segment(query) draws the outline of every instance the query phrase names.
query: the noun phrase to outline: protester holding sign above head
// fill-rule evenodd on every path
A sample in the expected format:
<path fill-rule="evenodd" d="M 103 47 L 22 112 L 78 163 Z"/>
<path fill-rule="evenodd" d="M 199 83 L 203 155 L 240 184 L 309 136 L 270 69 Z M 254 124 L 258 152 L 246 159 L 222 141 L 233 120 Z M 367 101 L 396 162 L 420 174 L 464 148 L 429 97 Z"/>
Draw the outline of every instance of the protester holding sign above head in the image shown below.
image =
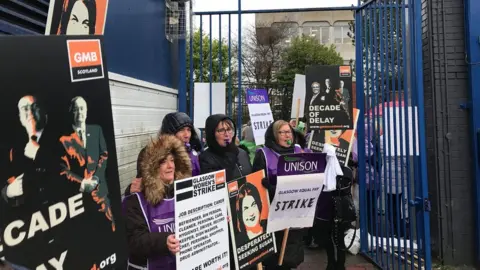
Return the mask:
<path fill-rule="evenodd" d="M 202 148 L 200 140 L 198 139 L 198 135 L 193 126 L 193 122 L 189 116 L 182 112 L 174 112 L 166 115 L 163 120 L 159 135 L 174 135 L 183 142 L 190 158 L 192 170 L 192 176 L 200 175 L 200 166 L 198 156 Z M 137 178 L 133 180 L 131 185 L 129 185 L 125 191 L 125 196 L 127 196 L 131 193 L 140 192 L 142 173 L 141 162 L 145 149 L 144 147 L 139 154 L 137 161 Z"/>
<path fill-rule="evenodd" d="M 179 241 L 175 238 L 174 191 L 173 180 L 191 177 L 191 162 L 184 144 L 174 136 L 168 135 L 163 135 L 148 144 L 146 148 L 140 165 L 143 171 L 142 191 L 126 197 L 123 202 L 123 207 L 126 217 L 126 227 L 129 250 L 129 258 L 128 269 L 163 269 L 172 270 L 176 269 L 176 260 L 174 255 L 179 251 Z"/>
<path fill-rule="evenodd" d="M 282 120 L 278 120 L 271 124 L 267 129 L 265 135 L 265 146 L 257 151 L 253 164 L 254 171 L 265 170 L 267 177 L 263 184 L 269 189 L 270 200 L 272 200 L 274 195 L 277 182 L 277 172 L 278 156 L 288 154 L 305 152 L 300 146 L 295 144 L 295 140 L 296 136 L 295 132 L 288 122 Z M 276 269 L 278 270 L 295 268 L 303 262 L 304 258 L 304 254 L 302 241 L 305 230 L 291 230 L 288 239 L 283 264 L 282 266 L 278 266 L 278 253 L 265 262 L 266 269 Z M 282 231 L 274 233 L 278 247 L 280 247 L 282 242 L 284 233 Z"/>

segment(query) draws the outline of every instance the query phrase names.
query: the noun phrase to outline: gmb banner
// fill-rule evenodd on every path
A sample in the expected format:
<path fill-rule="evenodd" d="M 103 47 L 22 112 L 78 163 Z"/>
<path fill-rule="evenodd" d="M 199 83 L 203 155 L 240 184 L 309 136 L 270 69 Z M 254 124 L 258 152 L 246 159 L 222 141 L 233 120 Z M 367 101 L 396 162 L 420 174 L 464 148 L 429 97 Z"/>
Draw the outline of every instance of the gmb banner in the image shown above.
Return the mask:
<path fill-rule="evenodd" d="M 176 255 L 177 269 L 233 269 L 229 264 L 229 244 L 227 220 L 227 206 L 226 191 L 225 170 L 223 170 L 181 180 L 175 180 L 175 229 L 176 237 L 180 242 L 180 252 Z"/>
<path fill-rule="evenodd" d="M 81 269 L 122 268 L 126 261 L 126 249 L 124 225 L 121 218 L 118 169 L 109 84 L 101 37 L 41 36 L 37 37 L 1 37 L 0 43 L 0 111 L 3 116 L 3 130 L 0 134 L 0 187 L 0 256 L 11 263 L 31 269 Z"/>
<path fill-rule="evenodd" d="M 263 261 L 276 252 L 276 244 L 274 234 L 266 233 L 267 224 L 267 220 L 269 213 L 269 201 L 268 192 L 261 182 L 265 175 L 263 170 L 232 181 L 228 182 L 229 209 L 230 219 L 229 225 L 232 238 L 233 252 L 234 260 L 236 265 L 234 269 L 246 269 L 256 265 Z"/>
<path fill-rule="evenodd" d="M 288 228 L 305 228 L 313 226 L 317 201 L 321 193 L 324 181 L 324 174 L 326 166 L 326 154 L 318 153 L 303 153 L 299 154 L 283 155 L 279 157 L 277 171 L 277 184 L 275 196 L 272 202 L 268 220 L 267 233 L 279 231 Z"/>
<path fill-rule="evenodd" d="M 263 145 L 265 142 L 265 132 L 268 127 L 273 121 L 273 117 L 270 106 L 268 96 L 267 90 L 263 89 L 247 89 L 247 101 L 251 123 L 252 123 L 253 131 L 254 136 L 256 145 Z"/>

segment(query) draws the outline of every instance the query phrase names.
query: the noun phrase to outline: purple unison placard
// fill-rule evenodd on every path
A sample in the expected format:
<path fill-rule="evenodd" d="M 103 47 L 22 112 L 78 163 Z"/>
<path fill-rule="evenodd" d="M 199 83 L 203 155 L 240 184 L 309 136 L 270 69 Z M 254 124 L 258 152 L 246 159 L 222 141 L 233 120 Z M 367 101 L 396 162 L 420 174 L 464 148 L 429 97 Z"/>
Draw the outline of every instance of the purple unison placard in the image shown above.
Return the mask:
<path fill-rule="evenodd" d="M 263 89 L 247 89 L 246 98 L 247 104 L 252 104 L 269 103 L 269 100 L 267 90 Z"/>
<path fill-rule="evenodd" d="M 326 166 L 326 154 L 322 153 L 300 153 L 298 154 L 289 154 L 280 156 L 278 162 L 277 171 L 277 175 L 280 176 L 294 175 L 309 174 L 324 173 Z"/>

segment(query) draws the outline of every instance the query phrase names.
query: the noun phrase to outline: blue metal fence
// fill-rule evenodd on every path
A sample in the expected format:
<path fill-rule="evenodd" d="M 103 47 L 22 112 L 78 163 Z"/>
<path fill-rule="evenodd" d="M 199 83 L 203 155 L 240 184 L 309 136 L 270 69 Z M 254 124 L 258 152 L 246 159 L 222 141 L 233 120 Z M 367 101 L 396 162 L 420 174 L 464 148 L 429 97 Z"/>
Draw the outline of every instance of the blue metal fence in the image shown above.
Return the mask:
<path fill-rule="evenodd" d="M 227 112 L 237 123 L 238 130 L 246 122 L 242 98 L 244 91 L 244 81 L 242 77 L 242 62 L 237 60 L 242 58 L 242 35 L 241 30 L 243 14 L 290 12 L 355 10 L 355 25 L 357 104 L 360 114 L 357 126 L 359 164 L 361 252 L 383 269 L 431 269 L 429 205 L 428 199 L 423 90 L 421 27 L 421 0 L 379 0 L 359 1 L 357 7 L 294 9 L 286 10 L 241 10 L 241 4 L 239 0 L 239 9 L 234 11 L 202 12 L 196 13 L 200 20 L 198 31 L 209 40 L 209 44 L 204 44 L 202 37 L 198 45 L 192 44 L 194 28 L 190 26 L 190 80 L 188 92 L 191 100 L 194 95 L 194 82 L 204 82 L 203 69 L 208 67 L 209 80 L 212 84 L 212 56 L 219 52 L 212 52 L 211 37 L 215 31 L 222 41 L 222 18 L 228 18 L 228 39 L 223 41 L 228 48 L 228 59 L 221 59 L 213 65 L 219 65 L 220 80 L 227 83 Z M 239 29 L 236 39 L 232 39 L 232 21 L 237 17 Z M 204 34 L 203 23 L 205 18 L 209 19 L 209 32 Z M 219 29 L 212 29 L 212 17 L 219 22 Z M 194 103 L 190 100 L 190 115 L 193 115 Z M 293 80 L 290 86 L 284 89 L 293 89 Z M 196 19 L 192 15 L 190 23 Z M 222 78 L 223 73 L 229 74 Z M 208 51 L 203 46 L 209 46 Z"/>
<path fill-rule="evenodd" d="M 359 160 L 366 160 L 359 164 L 361 239 L 361 250 L 375 262 L 384 269 L 431 269 L 430 235 L 428 190 L 427 185 L 425 128 L 424 115 L 421 28 L 421 0 L 416 0 L 407 2 L 402 0 L 379 0 L 369 1 L 356 10 L 356 48 L 357 104 L 364 104 L 362 113 L 364 117 L 359 119 L 358 130 L 359 145 Z"/>

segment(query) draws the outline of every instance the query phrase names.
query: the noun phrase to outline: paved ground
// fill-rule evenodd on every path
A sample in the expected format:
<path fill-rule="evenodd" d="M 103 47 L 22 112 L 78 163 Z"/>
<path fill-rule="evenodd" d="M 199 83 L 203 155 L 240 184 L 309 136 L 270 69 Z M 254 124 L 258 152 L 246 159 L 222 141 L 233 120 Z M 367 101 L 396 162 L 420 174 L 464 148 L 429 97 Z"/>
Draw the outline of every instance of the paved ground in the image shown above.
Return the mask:
<path fill-rule="evenodd" d="M 310 270 L 308 269 L 322 270 L 326 268 L 327 262 L 327 258 L 325 250 L 311 250 L 305 249 L 305 262 L 296 269 L 301 270 Z M 367 261 L 360 255 L 354 256 L 350 254 L 347 258 L 346 269 L 349 270 L 370 270 L 377 269 Z"/>

